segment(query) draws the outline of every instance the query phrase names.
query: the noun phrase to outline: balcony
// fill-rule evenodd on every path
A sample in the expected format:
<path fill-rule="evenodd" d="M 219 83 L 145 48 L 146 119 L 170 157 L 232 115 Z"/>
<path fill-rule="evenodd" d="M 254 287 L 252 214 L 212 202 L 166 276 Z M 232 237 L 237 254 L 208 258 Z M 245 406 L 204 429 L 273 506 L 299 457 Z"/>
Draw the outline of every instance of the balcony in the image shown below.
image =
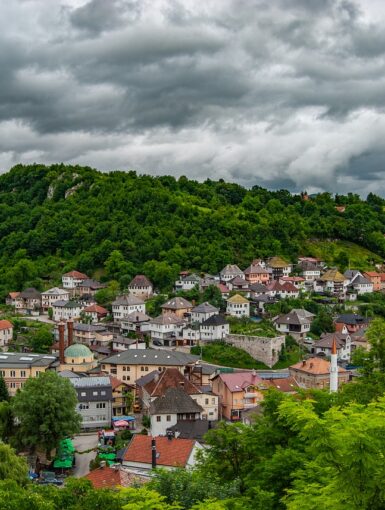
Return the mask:
<path fill-rule="evenodd" d="M 259 403 L 260 402 L 256 401 L 254 402 L 244 402 L 243 407 L 244 405 L 244 409 L 248 409 L 256 407 Z"/>
<path fill-rule="evenodd" d="M 247 399 L 251 399 L 249 398 L 253 399 L 258 398 L 261 396 L 256 392 L 247 392 L 244 394 L 244 398 Z"/>

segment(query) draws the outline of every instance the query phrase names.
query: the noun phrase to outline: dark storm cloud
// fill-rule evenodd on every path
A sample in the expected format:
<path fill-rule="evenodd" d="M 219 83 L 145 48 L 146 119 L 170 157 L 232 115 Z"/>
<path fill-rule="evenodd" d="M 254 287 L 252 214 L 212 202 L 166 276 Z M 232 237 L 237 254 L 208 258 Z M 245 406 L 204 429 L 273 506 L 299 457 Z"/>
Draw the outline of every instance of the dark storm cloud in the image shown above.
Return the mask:
<path fill-rule="evenodd" d="M 385 194 L 382 141 L 385 133 L 385 18 L 375 11 L 373 1 L 323 0 L 212 0 L 202 3 L 191 0 L 63 0 L 59 2 L 10 0 L 0 5 L 0 163 L 3 170 L 17 161 L 66 161 L 92 165 L 102 169 L 132 168 L 151 173 L 185 174 L 198 179 L 221 177 L 248 185 L 259 184 L 274 188 L 347 191 L 345 187 L 364 194 L 373 187 Z"/>

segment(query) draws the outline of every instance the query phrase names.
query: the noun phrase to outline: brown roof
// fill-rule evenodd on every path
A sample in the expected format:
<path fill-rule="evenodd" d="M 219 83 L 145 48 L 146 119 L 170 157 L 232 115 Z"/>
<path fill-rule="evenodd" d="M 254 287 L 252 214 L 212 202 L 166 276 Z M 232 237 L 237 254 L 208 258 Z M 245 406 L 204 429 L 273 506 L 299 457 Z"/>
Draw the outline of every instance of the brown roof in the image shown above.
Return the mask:
<path fill-rule="evenodd" d="M 315 357 L 305 360 L 301 361 L 296 364 L 289 367 L 291 369 L 300 371 L 308 374 L 317 375 L 324 375 L 330 373 L 330 362 L 322 358 Z M 347 371 L 346 370 L 338 366 L 338 371 L 342 373 Z"/>
<path fill-rule="evenodd" d="M 271 268 L 284 268 L 290 266 L 290 264 L 288 263 L 282 258 L 278 256 L 276 256 L 269 259 L 268 264 Z"/>
<path fill-rule="evenodd" d="M 87 275 L 76 270 L 73 270 L 73 271 L 66 273 L 62 276 L 66 276 L 81 279 L 87 279 L 89 278 Z"/>
<path fill-rule="evenodd" d="M 11 292 L 7 295 L 12 299 L 15 299 L 20 296 L 20 292 Z"/>
<path fill-rule="evenodd" d="M 283 378 L 269 379 L 268 381 L 271 386 L 284 393 L 288 393 L 295 392 L 299 387 L 298 383 L 296 381 L 293 377 L 286 377 L 288 378 Z"/>
<path fill-rule="evenodd" d="M 136 275 L 130 283 L 128 287 L 152 287 L 152 284 L 150 280 L 144 275 Z"/>
<path fill-rule="evenodd" d="M 175 297 L 173 298 L 172 298 L 162 305 L 161 304 L 161 308 L 174 310 L 183 309 L 193 308 L 193 305 L 189 301 L 182 297 Z"/>
<path fill-rule="evenodd" d="M 13 324 L 10 321 L 6 320 L 0 320 L 0 330 L 13 328 Z"/>
<path fill-rule="evenodd" d="M 251 385 L 255 385 L 264 384 L 262 378 L 255 374 L 251 371 L 244 371 L 246 372 L 224 373 L 220 373 L 214 378 L 218 377 L 222 380 L 229 390 L 231 392 L 237 392 L 241 391 Z"/>
<path fill-rule="evenodd" d="M 122 381 L 117 378 L 113 376 L 109 375 L 110 381 L 111 382 L 112 390 L 114 390 L 120 386 L 123 385 L 128 387 L 132 385 L 127 384 L 126 382 Z"/>
<path fill-rule="evenodd" d="M 181 374 L 179 370 L 175 368 L 167 368 L 160 373 L 156 371 L 153 372 L 153 379 L 144 385 L 143 388 L 149 393 L 151 397 L 164 395 L 168 388 L 182 388 L 184 392 L 190 395 L 193 394 L 198 394 L 202 393 L 201 390 Z"/>
<path fill-rule="evenodd" d="M 321 282 L 322 281 L 344 282 L 345 281 L 345 277 L 336 269 L 331 269 L 327 271 L 320 277 Z"/>
<path fill-rule="evenodd" d="M 185 467 L 187 463 L 196 442 L 190 439 L 183 439 L 177 438 L 169 439 L 163 436 L 156 436 L 157 465 L 166 466 Z M 141 463 L 151 465 L 152 461 L 152 450 L 151 448 L 152 436 L 148 436 L 137 434 L 133 436 L 123 456 L 123 461 Z"/>
<path fill-rule="evenodd" d="M 146 479 L 137 475 L 133 473 L 128 472 L 120 468 L 112 468 L 107 466 L 105 467 L 100 467 L 92 471 L 84 477 L 92 482 L 92 484 L 95 489 L 109 488 L 113 488 L 121 486 L 123 487 L 127 487 L 136 483 L 143 483 Z"/>
<path fill-rule="evenodd" d="M 246 270 L 245 268 L 244 274 L 269 274 L 269 271 L 268 271 L 263 267 L 259 264 L 254 264 L 252 263 Z"/>
<path fill-rule="evenodd" d="M 108 314 L 108 310 L 103 307 L 96 304 L 86 307 L 83 311 L 86 312 L 95 312 L 100 315 L 106 315 Z"/>

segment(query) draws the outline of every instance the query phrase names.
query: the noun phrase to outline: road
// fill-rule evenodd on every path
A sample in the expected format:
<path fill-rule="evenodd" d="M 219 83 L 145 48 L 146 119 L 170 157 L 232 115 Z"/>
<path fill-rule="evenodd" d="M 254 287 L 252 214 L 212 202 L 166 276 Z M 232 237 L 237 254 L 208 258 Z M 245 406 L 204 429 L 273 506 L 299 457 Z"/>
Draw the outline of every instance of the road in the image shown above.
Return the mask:
<path fill-rule="evenodd" d="M 92 451 L 88 453 L 76 454 L 75 457 L 76 464 L 74 469 L 73 476 L 79 478 L 84 476 L 89 473 L 89 465 L 90 461 L 96 457 L 96 451 Z M 75 448 L 79 451 L 83 451 L 88 450 L 97 446 L 98 442 L 98 437 L 96 432 L 91 433 L 83 434 L 74 437 L 73 441 Z"/>

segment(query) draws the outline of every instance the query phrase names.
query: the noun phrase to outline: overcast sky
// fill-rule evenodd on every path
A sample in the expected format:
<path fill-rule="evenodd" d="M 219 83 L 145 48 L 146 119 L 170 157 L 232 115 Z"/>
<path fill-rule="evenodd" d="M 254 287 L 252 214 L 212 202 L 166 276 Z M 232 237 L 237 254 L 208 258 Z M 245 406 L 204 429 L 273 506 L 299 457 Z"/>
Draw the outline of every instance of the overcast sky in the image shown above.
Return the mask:
<path fill-rule="evenodd" d="M 353 191 L 365 195 L 370 191 L 385 195 L 385 10 L 382 0 L 168 0 L 5 0 L 0 2 L 0 169 L 2 173 L 18 162 L 65 162 L 89 165 L 102 170 L 134 169 L 141 173 L 183 175 L 200 180 L 222 178 L 249 186 L 257 184 L 271 189 Z"/>

